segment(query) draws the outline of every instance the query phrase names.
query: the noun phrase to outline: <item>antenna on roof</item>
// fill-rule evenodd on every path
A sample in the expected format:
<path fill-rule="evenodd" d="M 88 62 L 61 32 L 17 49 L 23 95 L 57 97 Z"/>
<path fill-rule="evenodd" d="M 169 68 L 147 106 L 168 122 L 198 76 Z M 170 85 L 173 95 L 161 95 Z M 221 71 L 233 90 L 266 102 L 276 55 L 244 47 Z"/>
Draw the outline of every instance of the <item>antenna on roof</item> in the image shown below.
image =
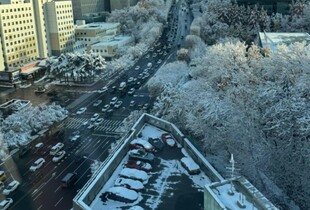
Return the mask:
<path fill-rule="evenodd" d="M 236 176 L 235 172 L 237 171 L 235 170 L 239 170 L 235 168 L 235 163 L 236 163 L 234 159 L 233 154 L 231 154 L 231 157 L 229 163 L 230 161 L 231 165 L 230 167 L 226 167 L 227 170 L 228 168 L 230 175 L 230 190 L 228 192 L 229 195 L 234 195 L 234 190 L 232 180 L 233 182 L 233 180 Z"/>

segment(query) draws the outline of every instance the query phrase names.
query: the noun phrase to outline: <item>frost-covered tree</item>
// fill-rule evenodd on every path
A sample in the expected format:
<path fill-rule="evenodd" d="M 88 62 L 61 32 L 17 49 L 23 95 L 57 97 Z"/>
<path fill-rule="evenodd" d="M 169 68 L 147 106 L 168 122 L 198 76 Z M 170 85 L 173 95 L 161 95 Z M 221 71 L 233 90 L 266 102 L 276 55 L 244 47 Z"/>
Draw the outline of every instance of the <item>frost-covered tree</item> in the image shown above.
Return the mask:
<path fill-rule="evenodd" d="M 154 114 L 171 121 L 203 144 L 204 152 L 219 171 L 225 173 L 221 158 L 229 158 L 230 153 L 236 154 L 236 160 L 243 174 L 276 203 L 286 206 L 285 208 L 292 209 L 296 208 L 289 198 L 278 192 L 266 190 L 266 184 L 272 182 L 278 186 L 283 192 L 300 205 L 300 209 L 309 209 L 310 184 L 308 179 L 310 147 L 309 141 L 310 131 L 310 81 L 309 73 L 310 57 L 310 47 L 301 42 L 288 46 L 278 46 L 278 50 L 265 57 L 260 49 L 254 45 L 250 47 L 240 42 L 222 42 L 207 49 L 204 53 L 192 59 L 193 66 L 189 69 L 185 66 L 184 71 L 179 71 L 179 67 L 169 64 L 175 67 L 169 71 L 160 70 L 149 82 L 148 86 L 151 93 L 158 97 L 154 107 Z M 169 76 L 171 70 L 177 75 L 174 79 Z"/>
<path fill-rule="evenodd" d="M 25 144 L 29 143 L 30 137 L 33 133 L 37 133 L 41 130 L 49 128 L 53 124 L 62 120 L 69 113 L 65 109 L 60 106 L 55 104 L 49 105 L 42 105 L 34 107 L 30 107 L 21 110 L 10 115 L 4 119 L 0 126 L 0 133 L 3 133 L 3 138 L 4 144 L 8 147 L 18 147 Z"/>
<path fill-rule="evenodd" d="M 76 82 L 93 82 L 95 77 L 103 74 L 107 74 L 106 63 L 104 58 L 99 55 L 95 53 L 89 52 L 91 53 L 82 53 L 84 54 L 77 53 L 73 53 L 61 54 L 59 57 L 55 58 L 52 57 L 47 59 L 47 69 L 46 73 L 49 77 L 53 77 L 59 79 L 61 83 L 62 81 L 69 82 L 71 81 Z"/>

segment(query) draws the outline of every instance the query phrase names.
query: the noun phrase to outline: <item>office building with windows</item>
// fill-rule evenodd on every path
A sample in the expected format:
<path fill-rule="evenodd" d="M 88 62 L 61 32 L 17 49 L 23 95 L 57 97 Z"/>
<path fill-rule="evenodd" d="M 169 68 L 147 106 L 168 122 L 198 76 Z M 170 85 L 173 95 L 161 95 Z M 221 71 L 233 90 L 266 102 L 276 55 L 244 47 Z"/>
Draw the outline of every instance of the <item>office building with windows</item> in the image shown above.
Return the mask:
<path fill-rule="evenodd" d="M 3 65 L 8 69 L 20 66 L 37 59 L 39 55 L 37 40 L 36 27 L 33 9 L 31 2 L 16 1 L 0 0 L 0 29 L 2 49 L 3 58 L 3 62 L 0 66 Z"/>
<path fill-rule="evenodd" d="M 45 16 L 46 21 L 47 37 L 49 45 L 49 54 L 58 56 L 62 53 L 70 52 L 73 50 L 73 46 L 75 41 L 74 30 L 73 14 L 72 7 L 72 1 L 52 1 L 46 3 L 46 18 Z"/>
<path fill-rule="evenodd" d="M 101 17 L 105 10 L 105 1 L 103 0 L 72 0 L 73 12 L 74 20 L 81 20 L 97 19 Z"/>

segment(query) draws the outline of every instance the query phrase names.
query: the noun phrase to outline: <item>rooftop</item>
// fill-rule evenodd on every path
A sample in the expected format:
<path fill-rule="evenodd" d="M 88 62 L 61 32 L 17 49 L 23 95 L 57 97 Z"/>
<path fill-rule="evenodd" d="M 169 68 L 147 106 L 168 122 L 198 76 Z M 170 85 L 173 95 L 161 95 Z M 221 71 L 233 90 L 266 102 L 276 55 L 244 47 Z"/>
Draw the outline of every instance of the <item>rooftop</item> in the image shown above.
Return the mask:
<path fill-rule="evenodd" d="M 77 30 L 78 29 L 93 30 L 104 29 L 106 30 L 115 28 L 119 26 L 121 24 L 119 23 L 113 23 L 99 22 L 95 22 L 97 23 L 93 23 L 82 25 L 77 25 L 75 26 Z"/>
<path fill-rule="evenodd" d="M 260 32 L 259 35 L 262 46 L 262 47 L 266 48 L 270 48 L 272 51 L 276 50 L 278 44 L 284 44 L 288 45 L 297 42 L 305 42 L 309 44 L 310 42 L 310 35 L 307 33 L 278 33 L 264 32 Z"/>
<path fill-rule="evenodd" d="M 103 42 L 99 42 L 95 44 L 91 45 L 94 47 L 99 46 L 97 47 L 102 46 L 106 46 L 117 45 L 125 43 L 131 40 L 133 38 L 129 36 L 110 36 L 110 40 L 109 38 L 108 40 Z"/>

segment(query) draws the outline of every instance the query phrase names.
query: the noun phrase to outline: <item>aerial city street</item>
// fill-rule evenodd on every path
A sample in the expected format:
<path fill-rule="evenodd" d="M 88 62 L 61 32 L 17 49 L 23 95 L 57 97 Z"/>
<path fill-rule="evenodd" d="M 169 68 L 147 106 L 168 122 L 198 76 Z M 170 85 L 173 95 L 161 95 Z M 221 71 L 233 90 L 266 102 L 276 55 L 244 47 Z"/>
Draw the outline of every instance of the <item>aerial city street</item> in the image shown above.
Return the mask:
<path fill-rule="evenodd" d="M 310 2 L 305 0 L 288 1 L 172 0 L 95 0 L 91 3 L 74 0 L 40 1 L 0 0 L 0 209 L 24 210 L 141 209 L 215 210 L 220 209 L 310 209 L 309 159 L 310 113 L 310 20 Z"/>

